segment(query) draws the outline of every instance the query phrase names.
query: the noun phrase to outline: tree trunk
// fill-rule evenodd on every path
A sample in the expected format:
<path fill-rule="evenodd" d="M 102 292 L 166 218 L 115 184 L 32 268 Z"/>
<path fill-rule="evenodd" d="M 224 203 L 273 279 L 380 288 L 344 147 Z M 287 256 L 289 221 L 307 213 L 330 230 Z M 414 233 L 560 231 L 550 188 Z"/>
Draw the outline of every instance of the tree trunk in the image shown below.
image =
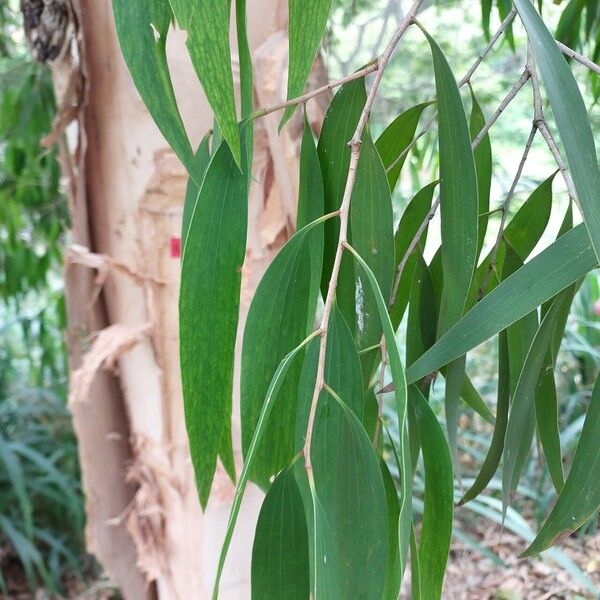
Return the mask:
<path fill-rule="evenodd" d="M 70 197 L 72 217 L 72 244 L 66 251 L 65 276 L 69 323 L 68 341 L 71 369 L 70 403 L 79 444 L 87 513 L 86 543 L 121 588 L 127 600 L 150 598 L 181 600 L 208 598 L 235 488 L 219 466 L 209 504 L 203 515 L 197 499 L 184 424 L 179 371 L 177 307 L 180 262 L 177 248 L 187 176 L 149 116 L 132 83 L 119 50 L 109 0 L 72 0 L 79 30 L 69 55 L 53 66 L 61 112 L 49 141 L 62 138 L 62 161 Z M 253 182 L 250 198 L 247 256 L 243 271 L 240 331 L 255 287 L 271 259 L 294 229 L 297 188 L 297 162 L 302 124 L 299 118 L 277 136 L 277 114 L 256 125 Z M 287 50 L 285 1 L 253 0 L 249 14 L 249 28 L 254 57 L 257 103 L 266 106 L 284 97 Z M 183 32 L 171 31 L 168 47 L 173 82 L 193 146 L 212 125 L 212 116 L 190 64 Z M 258 489 L 249 486 L 221 586 L 221 598 L 249 598 L 250 550 L 261 494 Z M 235 392 L 233 425 L 236 460 L 240 463 L 239 402 Z M 322 105 L 313 105 L 310 120 L 317 126 L 322 118 Z"/>

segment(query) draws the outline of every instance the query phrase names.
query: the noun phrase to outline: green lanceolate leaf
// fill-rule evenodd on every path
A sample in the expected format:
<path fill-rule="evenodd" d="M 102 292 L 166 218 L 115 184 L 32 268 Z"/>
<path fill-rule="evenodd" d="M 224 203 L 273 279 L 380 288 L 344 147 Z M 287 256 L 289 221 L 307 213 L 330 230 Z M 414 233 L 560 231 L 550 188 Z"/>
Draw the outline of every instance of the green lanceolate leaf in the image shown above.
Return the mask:
<path fill-rule="evenodd" d="M 331 6 L 333 0 L 289 0 L 289 51 L 288 100 L 298 97 L 302 94 L 325 30 Z M 286 109 L 280 127 L 286 123 L 294 112 L 295 107 L 291 106 Z"/>
<path fill-rule="evenodd" d="M 159 129 L 199 186 L 202 182 L 202 177 L 194 168 L 193 154 L 177 104 L 172 85 L 166 58 L 166 40 L 171 18 L 171 11 L 168 3 L 151 0 L 113 0 L 112 6 L 119 40 L 122 52 L 136 87 Z"/>
<path fill-rule="evenodd" d="M 210 162 L 192 215 L 183 253 L 179 307 L 180 321 L 180 355 L 186 424 L 190 441 L 190 448 L 201 504 L 206 506 L 216 465 L 216 457 L 223 444 L 226 449 L 232 445 L 230 429 L 233 376 L 233 360 L 238 319 L 241 273 L 245 255 L 247 220 L 247 178 L 239 170 L 227 145 L 221 145 Z M 224 456 L 222 462 L 232 464 L 232 456 Z"/>
<path fill-rule="evenodd" d="M 275 258 L 260 282 L 250 307 L 245 328 L 242 348 L 241 391 L 242 446 L 245 456 L 251 443 L 271 375 L 289 350 L 299 344 L 313 327 L 320 275 L 320 269 L 313 269 L 311 246 L 322 247 L 322 227 L 318 223 L 302 229 L 291 238 Z M 250 477 L 261 486 L 268 487 L 271 477 L 276 474 L 290 462 L 294 454 L 294 436 L 297 408 L 297 392 L 302 364 L 298 361 L 291 367 L 279 397 L 275 401 L 278 418 L 267 424 L 263 442 L 259 448 Z"/>
<path fill-rule="evenodd" d="M 402 577 L 400 573 L 398 535 L 398 522 L 400 509 L 397 490 L 393 479 L 385 462 L 381 459 L 380 464 L 384 486 L 386 494 L 387 514 L 387 533 L 388 539 L 385 584 L 383 596 L 383 600 L 398 600 Z"/>
<path fill-rule="evenodd" d="M 489 205 L 492 176 L 492 152 L 490 139 L 488 132 L 482 139 L 478 146 L 473 152 L 477 175 L 477 181 L 479 204 L 478 239 L 477 255 L 478 257 L 483 245 L 487 229 Z M 469 127 L 470 131 L 471 140 L 475 139 L 486 123 L 483 112 L 476 98 L 473 88 L 469 86 L 471 95 L 472 107 Z"/>
<path fill-rule="evenodd" d="M 580 527 L 597 511 L 600 504 L 600 463 L 598 449 L 598 439 L 600 428 L 600 378 L 594 388 L 582 432 L 568 477 L 553 509 L 534 541 L 521 556 L 529 556 L 539 553 L 562 540 Z"/>
<path fill-rule="evenodd" d="M 442 254 L 444 279 L 438 328 L 441 335 L 462 316 L 477 258 L 479 209 L 476 171 L 467 122 L 457 83 L 443 54 L 433 39 L 427 34 L 433 57 L 438 108 L 439 134 Z"/>
<path fill-rule="evenodd" d="M 241 147 L 234 96 L 231 53 L 229 43 L 230 12 L 231 0 L 205 0 L 201 3 L 195 3 L 190 12 L 187 45 L 192 62 L 210 105 L 213 110 L 223 136 L 229 146 L 236 163 L 241 166 Z"/>
<path fill-rule="evenodd" d="M 478 496 L 486 487 L 496 472 L 502 456 L 510 403 L 510 380 L 508 347 L 506 330 L 499 334 L 498 367 L 498 384 L 496 418 L 495 425 L 490 446 L 480 470 L 473 484 L 460 500 L 459 505 L 462 505 Z"/>
<path fill-rule="evenodd" d="M 515 0 L 515 5 L 526 29 L 550 102 L 565 151 L 567 161 L 579 199 L 585 223 L 597 257 L 600 257 L 600 206 L 598 194 L 600 187 L 600 177 L 594 140 L 585 105 L 574 77 L 556 43 L 532 4 L 527 0 Z"/>
<path fill-rule="evenodd" d="M 251 581 L 252 585 L 252 598 L 258 600 L 279 600 L 284 597 L 293 600 L 306 600 L 310 593 L 310 576 L 307 526 L 303 502 L 292 466 L 279 474 L 270 488 L 262 505 L 256 528 L 252 553 Z"/>
<path fill-rule="evenodd" d="M 301 147 L 299 178 L 299 189 L 296 224 L 298 230 L 323 216 L 324 208 L 324 189 L 319 160 L 309 122 L 305 114 L 303 135 Z M 320 287 L 320 281 L 323 258 L 323 234 L 321 233 L 317 243 L 310 244 L 311 276 L 311 286 L 310 298 L 315 300 L 315 307 L 311 308 L 312 314 L 314 315 Z"/>
<path fill-rule="evenodd" d="M 350 158 L 350 149 L 348 144 L 354 133 L 366 100 L 366 95 L 364 79 L 359 79 L 342 86 L 335 95 L 324 118 L 323 125 L 318 145 L 318 151 L 322 174 L 325 194 L 324 213 L 334 212 L 340 208 L 348 173 Z M 332 220 L 325 225 L 325 243 L 321 284 L 323 295 L 327 291 L 339 236 L 339 220 Z"/>
<path fill-rule="evenodd" d="M 365 396 L 363 392 L 361 364 L 357 349 L 351 333 L 345 321 L 338 308 L 333 306 L 328 333 L 328 339 L 325 369 L 325 380 L 344 400 L 347 407 L 364 423 L 366 413 Z M 314 340 L 307 348 L 298 387 L 298 404 L 295 431 L 295 451 L 299 452 L 304 445 L 310 408 L 314 391 L 319 353 L 319 340 Z M 320 401 L 317 410 L 317 420 L 325 418 L 327 410 L 326 403 Z M 326 393 L 322 391 L 321 400 L 327 397 Z"/>
<path fill-rule="evenodd" d="M 562 460 L 558 414 L 558 400 L 554 374 L 554 362 L 549 351 L 546 357 L 538 383 L 535 398 L 535 410 L 537 430 L 550 475 L 556 491 L 560 492 L 564 484 L 564 477 Z"/>
<path fill-rule="evenodd" d="M 233 500 L 224 541 L 222 546 L 214 585 L 212 599 L 217 600 L 220 580 L 237 519 L 246 487 L 258 448 L 261 442 L 276 399 L 290 367 L 296 358 L 317 335 L 313 333 L 294 349 L 288 353 L 278 366 L 271 380 L 252 439 L 246 454 L 245 460 Z"/>
<path fill-rule="evenodd" d="M 395 258 L 398 269 L 418 230 L 425 219 L 431 208 L 434 190 L 439 182 L 432 182 L 420 190 L 409 203 L 402 216 L 395 237 Z M 418 248 L 405 262 L 398 287 L 397 293 L 390 311 L 393 326 L 397 329 L 401 321 L 409 301 L 409 296 L 411 292 L 411 284 L 418 260 L 418 256 L 424 248 L 427 236 L 427 229 L 423 234 Z"/>
<path fill-rule="evenodd" d="M 393 214 L 390 191 L 382 162 L 367 130 L 365 132 L 352 197 L 349 222 L 350 238 L 354 247 L 364 259 L 375 275 L 381 291 L 386 299 L 390 297 L 394 268 Z M 373 293 L 360 274 L 355 272 L 351 261 L 347 260 L 340 274 L 337 297 L 342 312 L 351 326 L 359 350 L 371 347 L 380 341 L 382 330 L 381 322 L 377 314 L 376 303 Z M 375 366 L 376 351 L 361 357 L 366 385 L 368 384 Z"/>
<path fill-rule="evenodd" d="M 492 413 L 475 387 L 469 378 L 465 377 L 460 394 L 463 400 L 487 422 L 493 425 L 495 421 L 495 419 Z"/>
<path fill-rule="evenodd" d="M 444 434 L 427 401 L 416 387 L 412 386 L 416 393 L 411 396 L 414 400 L 422 446 L 425 475 L 424 509 L 419 549 L 419 564 L 421 571 L 425 576 L 421 578 L 421 593 L 423 597 L 433 600 L 441 598 L 444 575 L 452 536 L 453 510 L 453 483 L 452 462 Z"/>
<path fill-rule="evenodd" d="M 572 300 L 572 289 L 566 289 L 555 300 L 545 316 L 532 342 L 522 367 L 514 393 L 506 434 L 503 471 L 503 511 L 508 506 L 509 496 L 513 489 L 520 445 L 526 434 L 525 428 L 532 418 L 534 409 L 535 393 L 540 372 L 547 352 L 550 346 L 557 321 L 559 317 L 564 303 L 570 304 Z"/>
<path fill-rule="evenodd" d="M 184 204 L 182 222 L 181 246 L 184 247 L 191 219 L 198 197 L 200 187 L 191 176 L 188 182 Z M 198 176 L 203 178 L 210 162 L 210 148 L 209 146 L 210 134 L 206 134 L 199 146 L 194 159 L 194 170 Z"/>
<path fill-rule="evenodd" d="M 580 225 L 566 233 L 504 281 L 477 304 L 430 349 L 407 369 L 407 380 L 412 383 L 435 371 L 504 329 L 582 277 L 597 266 L 597 260 L 584 226 Z"/>
<path fill-rule="evenodd" d="M 431 37 L 427 35 L 433 56 L 437 96 L 439 129 L 441 234 L 442 238 L 441 255 L 444 282 L 442 291 L 438 324 L 438 336 L 443 334 L 462 316 L 469 292 L 477 260 L 479 207 L 477 175 L 466 116 L 456 81 L 444 56 L 439 47 Z M 447 427 L 452 455 L 456 456 L 459 407 L 459 397 L 465 375 L 466 357 L 459 358 L 447 366 L 445 396 Z"/>
<path fill-rule="evenodd" d="M 169 0 L 173 14 L 179 28 L 184 30 L 188 28 L 190 16 L 193 8 L 193 4 L 187 0 Z"/>
<path fill-rule="evenodd" d="M 376 300 L 376 306 L 381 320 L 387 348 L 390 369 L 392 374 L 398 419 L 398 427 L 400 438 L 400 444 L 399 457 L 401 486 L 400 487 L 400 513 L 398 529 L 400 577 L 402 577 L 406 566 L 412 523 L 412 474 L 410 448 L 408 437 L 407 398 L 407 387 L 405 375 L 396 341 L 394 331 L 387 310 L 387 306 L 374 274 L 364 260 L 352 247 L 347 248 L 353 255 L 366 274 Z"/>
<path fill-rule="evenodd" d="M 504 233 L 504 237 L 522 261 L 527 259 L 541 238 L 550 220 L 552 205 L 552 187 L 556 171 L 546 179 L 534 190 L 526 201 L 509 223 Z"/>
<path fill-rule="evenodd" d="M 314 521 L 316 533 L 331 535 L 326 545 L 334 551 L 328 554 L 318 542 L 314 549 L 315 578 L 313 597 L 317 600 L 324 598 L 360 598 L 380 600 L 383 593 L 386 569 L 387 541 L 387 520 L 386 495 L 378 458 L 364 429 L 353 412 L 347 408 L 341 399 L 334 399 L 330 395 L 320 400 L 327 403 L 328 409 L 316 420 L 311 451 L 314 477 L 313 501 L 320 510 Z"/>
<path fill-rule="evenodd" d="M 377 150 L 380 155 L 386 171 L 389 183 L 390 189 L 394 190 L 406 158 L 408 154 L 407 149 L 411 143 L 415 135 L 416 129 L 423 112 L 433 102 L 427 102 L 412 107 L 400 114 L 383 132 L 376 141 Z"/>

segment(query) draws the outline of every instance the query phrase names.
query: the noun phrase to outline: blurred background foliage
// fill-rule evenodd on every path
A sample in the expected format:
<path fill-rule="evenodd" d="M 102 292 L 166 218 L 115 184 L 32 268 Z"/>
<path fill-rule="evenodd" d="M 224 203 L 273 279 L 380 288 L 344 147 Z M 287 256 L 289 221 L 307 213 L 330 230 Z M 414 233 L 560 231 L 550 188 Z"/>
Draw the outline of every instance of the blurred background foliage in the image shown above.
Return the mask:
<path fill-rule="evenodd" d="M 64 593 L 68 578 L 80 578 L 92 565 L 85 556 L 83 540 L 84 517 L 76 443 L 66 405 L 67 376 L 66 355 L 63 337 L 65 321 L 62 287 L 62 250 L 68 225 L 68 211 L 65 195 L 61 187 L 56 148 L 44 149 L 39 141 L 50 132 L 56 108 L 50 72 L 47 68 L 32 61 L 24 44 L 18 3 L 2 1 L 0 5 L 0 593 L 12 597 L 41 585 L 50 592 Z"/>
<path fill-rule="evenodd" d="M 50 130 L 55 106 L 49 69 L 32 61 L 24 44 L 17 1 L 0 0 L 0 596 L 16 581 L 26 588 L 41 587 L 66 596 L 69 581 L 94 574 L 94 564 L 85 556 L 83 542 L 84 515 L 75 440 L 66 406 L 67 372 L 63 334 L 65 326 L 61 257 L 68 230 L 68 211 L 55 149 L 44 149 L 39 142 Z M 557 368 L 563 453 L 567 467 L 575 449 L 591 388 L 600 368 L 600 286 L 596 275 L 587 277 L 574 302 Z M 402 0 L 337 0 L 325 44 L 325 59 L 332 78 L 346 74 L 371 60 L 381 50 L 406 5 Z M 442 0 L 428 5 L 421 18 L 445 52 L 457 78 L 463 75 L 511 6 L 509 0 Z M 372 128 L 376 135 L 400 112 L 434 97 L 430 54 L 423 36 L 411 30 L 386 75 L 373 117 Z M 531 121 L 531 95 L 525 87 L 490 132 L 495 163 L 491 207 L 499 206 L 512 180 Z M 543 0 L 540 8 L 561 41 L 597 61 L 600 56 L 600 0 L 563 0 L 557 4 Z M 474 92 L 488 117 L 519 76 L 524 63 L 524 32 L 516 22 L 512 33 L 486 60 L 473 80 Z M 515 504 L 525 518 L 510 510 L 506 527 L 525 539 L 547 513 L 553 494 L 548 475 L 535 444 Z M 414 190 L 429 182 L 437 172 L 435 127 L 417 143 L 406 164 L 395 202 L 399 216 Z M 475 538 L 477 515 L 495 519 L 500 513 L 497 477 L 486 495 L 458 513 L 456 536 L 483 556 L 502 562 Z M 490 427 L 466 407 L 461 422 L 461 461 L 465 485 L 489 445 Z M 470 355 L 468 371 L 491 408 L 496 395 L 495 345 L 489 342 Z M 537 139 L 512 205 L 513 214 L 533 189 L 555 169 L 544 145 Z M 600 132 L 600 79 L 576 64 L 572 65 L 588 106 L 594 130 Z M 553 214 L 541 245 L 554 238 L 568 202 L 559 177 L 555 178 Z M 443 381 L 435 384 L 432 400 L 439 416 L 443 420 Z M 558 562 L 576 578 L 584 576 L 582 568 L 559 556 Z M 429 259 L 440 240 L 432 234 L 428 241 Z M 499 219 L 492 217 L 488 247 L 495 234 Z M 597 519 L 592 519 L 581 534 L 594 533 Z M 388 412 L 388 427 L 394 431 L 393 411 Z M 470 109 L 470 97 L 465 93 L 465 106 Z"/>

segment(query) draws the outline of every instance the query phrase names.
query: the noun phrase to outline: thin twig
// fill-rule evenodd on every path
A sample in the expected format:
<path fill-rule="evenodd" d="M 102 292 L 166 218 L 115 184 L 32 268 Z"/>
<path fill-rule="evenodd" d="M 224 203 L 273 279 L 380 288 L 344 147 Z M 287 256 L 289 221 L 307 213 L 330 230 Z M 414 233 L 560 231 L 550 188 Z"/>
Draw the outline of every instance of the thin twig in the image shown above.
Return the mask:
<path fill-rule="evenodd" d="M 265 108 L 259 110 L 250 115 L 249 119 L 259 118 L 286 108 L 292 106 L 304 103 L 316 96 L 341 86 L 346 83 L 359 79 L 379 69 L 379 60 L 375 59 L 365 67 L 347 76 L 332 82 L 296 98 Z"/>
<path fill-rule="evenodd" d="M 458 83 L 459 89 L 470 82 L 475 72 L 488 55 L 501 36 L 515 18 L 516 10 L 513 8 L 502 22 L 497 30 L 494 34 L 485 48 L 480 53 L 477 58 L 460 81 Z M 433 114 L 428 120 L 423 127 L 414 137 L 410 143 L 386 170 L 388 172 L 392 170 L 406 155 L 414 146 L 427 132 L 436 120 L 437 114 Z"/>
<path fill-rule="evenodd" d="M 475 148 L 479 145 L 485 136 L 514 98 L 527 82 L 530 76 L 529 70 L 525 69 L 519 79 L 514 85 L 497 109 L 474 139 L 472 143 L 472 147 Z"/>
<path fill-rule="evenodd" d="M 600 66 L 588 58 L 572 49 L 561 42 L 557 41 L 557 45 L 561 52 L 567 56 L 573 59 L 590 70 L 600 75 Z"/>
<path fill-rule="evenodd" d="M 539 80 L 530 43 L 528 47 L 527 64 L 526 69 L 530 76 L 532 85 L 534 113 L 534 125 L 537 127 L 545 141 L 558 167 L 565 182 L 570 197 L 578 204 L 578 199 L 576 190 L 570 174 L 562 158 L 555 140 L 547 124 L 543 111 L 543 102 L 540 90 Z"/>
<path fill-rule="evenodd" d="M 514 19 L 517 13 L 516 9 L 513 7 L 492 37 L 486 47 L 482 50 L 473 64 L 458 84 L 459 88 L 469 83 L 474 73 L 490 52 L 506 29 L 508 28 Z"/>
<path fill-rule="evenodd" d="M 497 236 L 491 251 L 489 264 L 481 284 L 479 291 L 479 298 L 481 298 L 487 286 L 490 276 L 496 265 L 496 261 L 497 255 L 504 232 L 505 227 L 511 201 L 513 197 L 520 179 L 536 133 L 538 129 L 537 125 L 534 123 L 531 128 L 530 133 L 525 146 L 524 151 L 511 186 L 500 209 L 501 215 L 501 219 Z"/>
<path fill-rule="evenodd" d="M 377 59 L 378 69 L 352 139 L 349 143 L 351 151 L 349 168 L 344 192 L 340 209 L 340 232 L 321 323 L 318 331 L 321 337 L 315 384 L 309 415 L 304 447 L 305 467 L 310 481 L 312 477 L 312 463 L 311 454 L 312 438 L 319 397 L 325 385 L 324 376 L 329 322 L 333 306 L 344 249 L 347 239 L 347 235 L 350 204 L 356 178 L 356 174 L 361 151 L 361 140 L 384 72 L 396 47 L 413 20 L 423 0 L 415 0 L 405 17 L 399 25 L 390 41 L 381 56 Z"/>

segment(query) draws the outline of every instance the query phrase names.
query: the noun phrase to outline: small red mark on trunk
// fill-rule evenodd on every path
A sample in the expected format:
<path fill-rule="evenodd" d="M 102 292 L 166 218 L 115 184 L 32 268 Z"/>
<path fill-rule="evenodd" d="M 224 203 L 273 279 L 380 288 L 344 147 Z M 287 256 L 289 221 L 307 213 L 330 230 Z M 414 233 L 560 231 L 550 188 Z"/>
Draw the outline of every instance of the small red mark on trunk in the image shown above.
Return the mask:
<path fill-rule="evenodd" d="M 181 238 L 177 237 L 172 237 L 170 240 L 170 249 L 171 257 L 174 258 L 180 258 L 181 254 Z"/>

